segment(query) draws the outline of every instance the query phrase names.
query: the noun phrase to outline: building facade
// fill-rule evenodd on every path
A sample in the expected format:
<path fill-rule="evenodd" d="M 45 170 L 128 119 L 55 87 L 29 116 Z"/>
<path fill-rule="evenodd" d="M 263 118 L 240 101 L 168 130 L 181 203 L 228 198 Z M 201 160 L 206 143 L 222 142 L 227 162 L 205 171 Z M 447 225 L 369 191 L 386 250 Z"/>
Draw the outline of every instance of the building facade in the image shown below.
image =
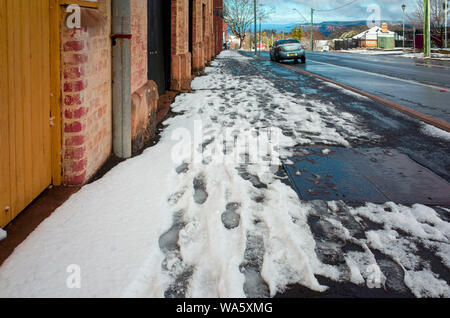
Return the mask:
<path fill-rule="evenodd" d="M 86 183 L 112 154 L 126 159 L 139 152 L 154 135 L 157 123 L 156 118 L 159 97 L 166 91 L 189 91 L 193 76 L 200 74 L 218 52 L 218 34 L 214 30 L 214 8 L 215 0 L 0 0 L 0 39 L 4 44 L 0 50 L 0 71 L 5 75 L 0 80 L 1 101 L 0 134 L 3 151 L 0 156 L 0 227 L 4 227 L 45 189 L 51 185 L 80 185 Z"/>
<path fill-rule="evenodd" d="M 224 13 L 223 6 L 223 0 L 214 0 L 213 4 L 214 8 L 213 12 L 214 16 L 213 20 L 214 26 L 214 38 L 215 54 L 219 54 L 222 50 L 223 49 L 224 41 L 226 37 L 227 28 L 225 22 L 224 23 L 223 11 Z"/>

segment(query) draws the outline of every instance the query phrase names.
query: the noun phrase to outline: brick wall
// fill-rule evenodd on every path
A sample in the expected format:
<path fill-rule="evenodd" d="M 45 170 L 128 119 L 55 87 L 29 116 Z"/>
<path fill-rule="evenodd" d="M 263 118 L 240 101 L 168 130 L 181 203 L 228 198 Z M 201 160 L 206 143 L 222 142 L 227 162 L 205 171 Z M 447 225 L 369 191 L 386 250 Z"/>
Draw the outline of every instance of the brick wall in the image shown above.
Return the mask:
<path fill-rule="evenodd" d="M 111 12 L 111 0 L 99 0 L 99 9 L 82 9 L 82 29 L 70 30 L 63 23 L 61 37 L 61 60 L 63 131 L 63 174 L 65 184 L 72 185 L 84 183 L 92 176 L 111 154 L 112 140 L 111 73 L 111 42 L 110 38 Z M 189 0 L 171 0 L 171 89 L 178 91 L 190 90 L 191 77 L 192 70 L 200 73 L 215 54 L 214 35 L 213 0 L 193 0 L 193 32 L 192 55 L 189 51 Z M 131 95 L 133 152 L 137 153 L 144 145 L 147 140 L 153 137 L 155 128 L 158 96 L 156 84 L 148 80 L 147 43 L 147 0 L 131 0 L 132 39 L 131 44 Z"/>
<path fill-rule="evenodd" d="M 213 19 L 214 23 L 214 54 L 217 55 L 222 51 L 223 47 L 223 41 L 224 19 L 222 18 L 223 10 L 223 0 L 214 0 L 214 15 Z"/>
<path fill-rule="evenodd" d="M 64 183 L 70 185 L 81 184 L 87 181 L 107 159 L 111 152 L 112 142 L 111 101 L 111 46 L 110 39 L 111 9 L 109 0 L 99 0 L 99 10 L 82 8 L 81 17 L 82 29 L 67 29 L 64 22 L 62 26 L 61 41 L 62 117 L 63 130 L 62 134 L 63 160 L 62 165 Z"/>
<path fill-rule="evenodd" d="M 202 73 L 206 64 L 210 62 L 216 53 L 215 44 L 213 9 L 213 0 L 194 0 L 192 8 L 193 10 L 193 22 L 191 27 L 193 28 L 192 48 L 192 52 L 189 52 L 189 0 L 171 0 L 172 9 L 171 26 L 172 67 L 171 76 L 171 90 L 190 90 L 191 73 L 197 75 Z"/>
<path fill-rule="evenodd" d="M 131 0 L 130 4 L 131 8 L 131 27 L 132 31 L 131 48 L 131 92 L 135 92 L 140 88 L 146 84 L 147 80 L 148 65 L 147 58 L 147 0 Z"/>

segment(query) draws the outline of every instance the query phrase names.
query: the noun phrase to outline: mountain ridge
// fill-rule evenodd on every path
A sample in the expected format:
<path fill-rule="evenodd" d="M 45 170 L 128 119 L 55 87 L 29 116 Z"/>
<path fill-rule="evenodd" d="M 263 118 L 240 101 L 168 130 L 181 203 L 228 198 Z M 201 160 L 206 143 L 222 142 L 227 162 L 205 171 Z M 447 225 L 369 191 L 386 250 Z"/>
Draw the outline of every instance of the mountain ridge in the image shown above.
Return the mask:
<path fill-rule="evenodd" d="M 368 24 L 366 20 L 356 20 L 354 21 L 326 21 L 318 23 L 314 23 L 314 29 L 319 31 L 323 34 L 327 36 L 340 29 L 345 29 L 353 27 L 362 27 Z M 311 28 L 310 24 L 306 23 L 297 23 L 278 24 L 264 23 L 262 25 L 262 31 L 274 30 L 278 33 L 284 32 L 289 33 L 293 30 L 295 26 L 301 25 L 305 31 Z M 403 22 L 395 21 L 382 21 L 388 23 L 388 25 L 401 25 Z"/>

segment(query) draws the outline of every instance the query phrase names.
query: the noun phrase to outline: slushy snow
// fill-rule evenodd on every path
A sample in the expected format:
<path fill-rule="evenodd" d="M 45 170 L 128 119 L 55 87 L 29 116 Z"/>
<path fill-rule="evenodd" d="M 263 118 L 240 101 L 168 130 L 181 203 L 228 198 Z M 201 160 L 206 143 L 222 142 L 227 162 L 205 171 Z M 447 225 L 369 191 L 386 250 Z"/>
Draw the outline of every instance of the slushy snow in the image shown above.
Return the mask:
<path fill-rule="evenodd" d="M 395 284 L 419 297 L 449 297 L 449 286 L 421 257 L 421 248 L 432 249 L 448 270 L 450 266 L 449 255 L 450 226 L 433 209 L 418 205 L 407 207 L 393 204 L 379 205 L 370 204 L 354 209 L 341 202 L 303 202 L 279 174 L 281 161 L 292 154 L 292 147 L 301 144 L 317 144 L 349 146 L 349 139 L 371 136 L 370 131 L 359 126 L 357 117 L 345 112 L 338 118 L 330 111 L 335 106 L 278 90 L 270 81 L 259 75 L 240 75 L 235 69 L 251 68 L 253 59 L 226 50 L 206 70 L 206 76 L 196 78 L 192 83 L 193 93 L 179 95 L 172 107 L 175 116 L 167 120 L 159 143 L 139 156 L 121 163 L 101 179 L 84 187 L 41 224 L 14 252 L 0 269 L 0 297 L 270 297 L 286 290 L 289 285 L 299 284 L 315 292 L 324 292 L 329 288 L 319 283 L 317 277 L 322 276 L 337 282 L 350 282 L 361 286 L 373 284 L 380 288 Z M 268 151 L 261 154 L 263 160 L 253 160 L 249 147 L 237 147 L 252 138 L 257 138 L 259 147 Z M 393 275 L 384 264 L 390 263 L 401 275 Z M 75 288 L 71 283 L 78 275 L 81 288 Z M 375 230 L 365 226 L 368 221 L 379 225 Z M 380 261 L 379 252 L 386 256 Z"/>

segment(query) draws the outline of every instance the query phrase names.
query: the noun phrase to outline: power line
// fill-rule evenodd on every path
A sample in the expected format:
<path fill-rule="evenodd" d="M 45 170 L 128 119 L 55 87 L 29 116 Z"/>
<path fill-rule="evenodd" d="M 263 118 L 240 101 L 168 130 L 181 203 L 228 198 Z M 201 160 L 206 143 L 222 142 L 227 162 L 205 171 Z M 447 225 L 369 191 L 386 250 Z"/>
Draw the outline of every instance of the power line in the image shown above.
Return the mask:
<path fill-rule="evenodd" d="M 307 23 L 311 23 L 310 22 L 300 11 L 295 8 L 293 10 L 297 12 Z"/>
<path fill-rule="evenodd" d="M 328 12 L 338 10 L 350 5 L 358 1 L 361 1 L 359 0 L 354 0 L 350 2 L 338 7 L 331 9 L 325 9 L 327 10 L 323 9 L 321 10 L 319 9 L 314 9 L 314 11 L 321 12 Z"/>

